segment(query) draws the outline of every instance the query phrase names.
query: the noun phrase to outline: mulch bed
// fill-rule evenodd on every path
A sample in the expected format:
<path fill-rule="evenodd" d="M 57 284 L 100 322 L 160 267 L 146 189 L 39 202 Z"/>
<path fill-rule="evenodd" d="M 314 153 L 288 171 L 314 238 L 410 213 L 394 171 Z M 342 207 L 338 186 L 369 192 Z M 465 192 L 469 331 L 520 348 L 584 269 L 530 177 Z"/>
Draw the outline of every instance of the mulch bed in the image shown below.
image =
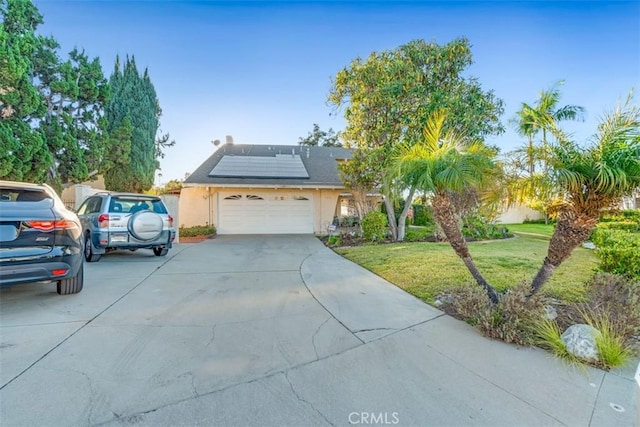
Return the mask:
<path fill-rule="evenodd" d="M 203 241 L 209 239 L 211 239 L 215 236 L 211 235 L 201 235 L 197 236 L 180 236 L 179 239 L 180 243 L 199 243 Z"/>

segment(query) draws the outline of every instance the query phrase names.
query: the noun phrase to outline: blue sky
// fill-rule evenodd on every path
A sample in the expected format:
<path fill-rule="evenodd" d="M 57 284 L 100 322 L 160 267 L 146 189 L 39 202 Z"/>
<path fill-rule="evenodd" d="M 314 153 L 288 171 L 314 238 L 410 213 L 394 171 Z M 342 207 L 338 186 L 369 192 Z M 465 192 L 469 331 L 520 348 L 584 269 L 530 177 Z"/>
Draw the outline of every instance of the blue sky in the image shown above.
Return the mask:
<path fill-rule="evenodd" d="M 507 151 L 524 142 L 507 124 L 522 102 L 534 103 L 539 91 L 563 79 L 561 104 L 581 105 L 587 109 L 587 121 L 564 125 L 581 142 L 595 132 L 598 118 L 635 86 L 637 104 L 640 90 L 640 2 L 551 2 L 545 1 L 523 2 L 408 2 L 320 1 L 309 2 L 128 1 L 85 1 L 33 0 L 46 21 L 38 32 L 56 37 L 65 55 L 75 46 L 100 59 L 106 76 L 110 76 L 116 56 L 134 55 L 140 71 L 147 67 L 163 108 L 162 127 L 176 142 L 161 161 L 162 182 L 182 177 L 199 166 L 216 148 L 210 142 L 232 134 L 236 143 L 295 144 L 318 123 L 323 130 L 344 128 L 342 113 L 325 104 L 332 77 L 355 57 L 366 57 L 373 51 L 392 49 L 415 38 L 444 44 L 461 35 L 470 39 L 475 62 L 468 72 L 505 101 L 505 114 L 502 120 L 509 129 L 504 135 L 487 140 Z"/>

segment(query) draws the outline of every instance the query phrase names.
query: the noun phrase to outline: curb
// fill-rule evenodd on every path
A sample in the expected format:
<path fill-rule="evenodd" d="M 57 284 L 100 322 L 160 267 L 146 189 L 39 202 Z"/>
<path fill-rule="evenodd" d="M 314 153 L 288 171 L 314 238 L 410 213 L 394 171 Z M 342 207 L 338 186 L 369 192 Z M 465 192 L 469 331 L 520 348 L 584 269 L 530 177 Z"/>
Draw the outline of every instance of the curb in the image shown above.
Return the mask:
<path fill-rule="evenodd" d="M 636 372 L 635 376 L 636 388 L 636 426 L 640 427 L 640 364 L 639 362 Z"/>

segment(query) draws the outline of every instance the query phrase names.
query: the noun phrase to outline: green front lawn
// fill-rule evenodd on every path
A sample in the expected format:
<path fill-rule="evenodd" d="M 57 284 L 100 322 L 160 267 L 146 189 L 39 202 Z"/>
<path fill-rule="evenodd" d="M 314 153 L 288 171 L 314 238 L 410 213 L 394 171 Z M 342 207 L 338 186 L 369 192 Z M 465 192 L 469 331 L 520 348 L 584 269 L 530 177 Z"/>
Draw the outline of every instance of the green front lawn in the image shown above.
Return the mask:
<path fill-rule="evenodd" d="M 447 243 L 428 243 L 400 243 L 336 248 L 336 252 L 382 277 L 410 293 L 432 304 L 436 296 L 446 292 L 448 288 L 474 283 L 464 265 Z M 501 290 L 526 280 L 530 281 L 537 271 L 546 255 L 549 240 L 553 230 L 553 225 L 535 224 L 519 224 L 507 226 L 517 236 L 509 239 L 468 243 L 471 253 L 479 269 L 489 282 Z M 567 261 L 561 265 L 543 289 L 543 294 L 566 301 L 578 301 L 584 298 L 584 284 L 592 275 L 599 262 L 591 250 L 578 248 Z"/>

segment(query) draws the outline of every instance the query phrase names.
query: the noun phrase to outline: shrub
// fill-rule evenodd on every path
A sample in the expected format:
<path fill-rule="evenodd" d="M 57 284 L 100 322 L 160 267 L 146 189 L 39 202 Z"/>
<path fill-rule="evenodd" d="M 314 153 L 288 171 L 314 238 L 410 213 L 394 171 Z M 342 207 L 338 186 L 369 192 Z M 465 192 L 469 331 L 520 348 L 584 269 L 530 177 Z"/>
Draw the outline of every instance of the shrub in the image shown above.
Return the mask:
<path fill-rule="evenodd" d="M 332 235 L 328 237 L 327 241 L 327 245 L 330 246 L 340 246 L 341 244 L 341 240 L 340 236 L 336 235 Z"/>
<path fill-rule="evenodd" d="M 605 369 L 624 365 L 629 359 L 633 352 L 630 344 L 626 342 L 618 329 L 606 312 L 602 311 L 582 311 L 582 316 L 583 322 L 598 330 L 601 333 L 595 337 L 595 342 L 598 353 L 598 361 L 585 361 L 568 351 L 564 343 L 561 338 L 562 332 L 555 321 L 548 319 L 544 319 L 537 324 L 538 345 L 549 350 L 558 357 L 572 363 L 586 363 L 601 367 Z"/>
<path fill-rule="evenodd" d="M 603 311 L 593 311 L 590 313 L 585 313 L 585 322 L 601 332 L 595 339 L 599 357 L 600 364 L 606 369 L 613 367 L 625 365 L 632 353 L 630 344 L 626 343 L 617 325 L 612 321 L 607 312 Z"/>
<path fill-rule="evenodd" d="M 435 240 L 433 232 L 434 232 L 434 227 L 412 227 L 406 229 L 404 240 L 406 242 L 412 242 L 431 241 Z"/>
<path fill-rule="evenodd" d="M 591 363 L 606 369 L 624 364 L 640 341 L 640 282 L 631 280 L 619 275 L 604 273 L 597 273 L 587 284 L 587 302 L 556 306 L 558 317 L 552 326 L 549 321 L 541 322 L 538 326 L 540 340 L 539 345 L 550 350 L 559 357 L 571 361 L 579 361 L 576 357 L 567 353 L 563 343 L 558 341 L 562 330 L 573 324 L 580 323 L 588 324 L 601 331 L 601 336 L 597 338 L 596 343 L 600 357 L 599 362 Z M 558 332 L 552 331 L 554 327 Z"/>
<path fill-rule="evenodd" d="M 596 254 L 600 260 L 600 264 L 599 269 L 606 272 L 624 275 L 631 278 L 640 279 L 640 234 L 627 232 L 620 230 L 612 230 L 598 227 L 592 234 L 592 241 L 597 247 Z"/>
<path fill-rule="evenodd" d="M 601 218 L 600 222 L 634 222 L 640 224 L 640 210 L 622 210 L 624 211 L 612 212 L 605 215 Z"/>
<path fill-rule="evenodd" d="M 626 343 L 632 343 L 640 338 L 640 281 L 634 281 L 619 275 L 604 273 L 598 273 L 587 283 L 587 294 L 591 310 L 599 310 L 607 313 L 610 320 L 623 337 Z"/>
<path fill-rule="evenodd" d="M 429 206 L 417 204 L 412 205 L 413 209 L 413 224 L 417 226 L 426 226 L 433 225 L 434 223 L 432 208 Z"/>
<path fill-rule="evenodd" d="M 347 227 L 353 227 L 357 225 L 358 223 L 358 218 L 355 216 L 347 216 L 343 217 L 339 220 L 340 226 Z"/>
<path fill-rule="evenodd" d="M 387 229 L 387 218 L 385 214 L 377 211 L 371 211 L 364 216 L 362 220 L 362 231 L 365 239 L 371 241 L 381 241 L 386 237 Z"/>
<path fill-rule="evenodd" d="M 476 327 L 486 336 L 499 339 L 509 343 L 514 343 L 528 346 L 537 342 L 536 326 L 543 317 L 545 313 L 542 301 L 538 296 L 526 297 L 530 292 L 530 284 L 523 283 L 507 291 L 501 296 L 498 304 L 494 305 L 490 302 L 484 290 L 477 286 L 460 288 L 455 290 L 450 301 L 446 303 L 444 309 L 450 314 Z"/>
<path fill-rule="evenodd" d="M 635 222 L 631 221 L 614 221 L 610 222 L 605 222 L 598 224 L 597 229 L 620 230 L 630 232 L 640 232 L 640 223 Z"/>
<path fill-rule="evenodd" d="M 540 321 L 536 326 L 536 333 L 538 338 L 536 342 L 537 345 L 550 351 L 556 356 L 571 363 L 579 363 L 583 362 L 579 358 L 568 351 L 566 346 L 561 338 L 562 332 L 557 323 L 553 320 L 546 318 Z"/>
<path fill-rule="evenodd" d="M 207 235 L 212 235 L 216 234 L 216 230 L 215 226 L 211 225 L 212 226 L 207 225 L 203 226 L 183 227 L 179 227 L 179 235 L 183 237 L 191 237 Z"/>
<path fill-rule="evenodd" d="M 503 226 L 499 226 L 492 222 L 480 216 L 474 215 L 466 218 L 462 228 L 462 232 L 465 237 L 475 240 L 485 240 L 505 238 L 513 236 L 509 232 L 507 228 Z"/>
<path fill-rule="evenodd" d="M 640 210 L 638 209 L 632 210 L 634 209 L 630 209 L 628 210 L 624 210 L 620 212 L 620 215 L 624 218 L 633 221 L 637 223 L 640 223 Z"/>

